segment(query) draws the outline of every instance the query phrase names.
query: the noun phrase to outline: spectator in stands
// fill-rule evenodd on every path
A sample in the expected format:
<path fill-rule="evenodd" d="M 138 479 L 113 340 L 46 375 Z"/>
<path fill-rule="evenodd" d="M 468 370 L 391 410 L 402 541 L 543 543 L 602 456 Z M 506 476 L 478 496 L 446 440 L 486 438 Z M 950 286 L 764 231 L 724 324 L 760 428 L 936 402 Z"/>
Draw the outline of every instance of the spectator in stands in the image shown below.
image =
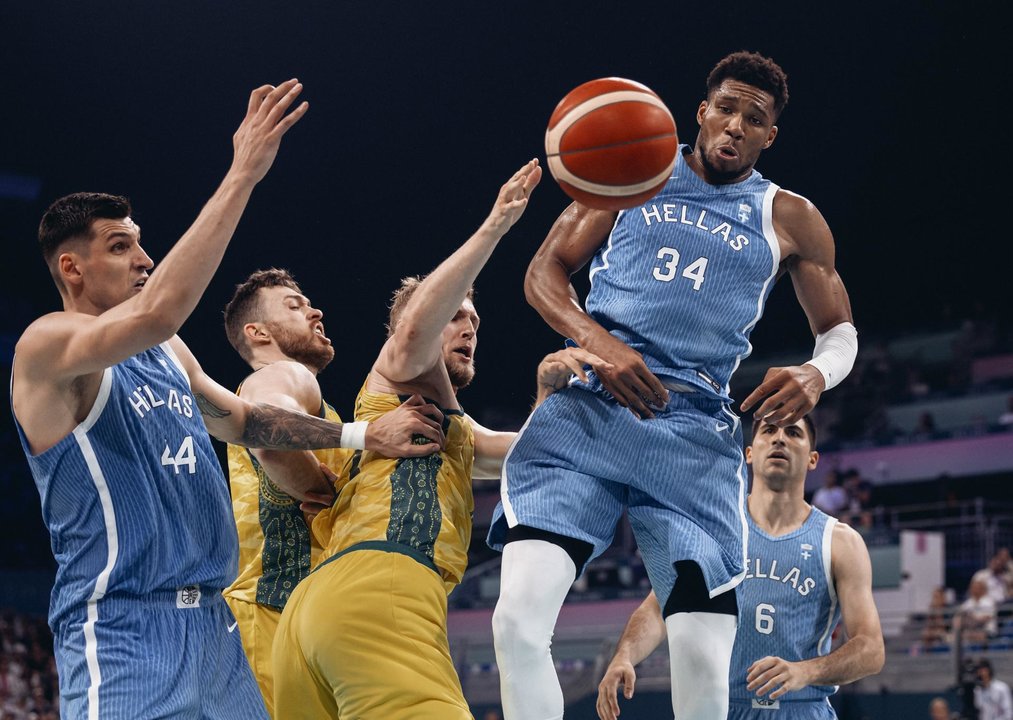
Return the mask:
<path fill-rule="evenodd" d="M 816 490 L 812 499 L 812 504 L 827 514 L 838 518 L 849 507 L 849 499 L 847 491 L 842 487 L 839 471 L 832 470 L 826 476 L 823 486 Z"/>
<path fill-rule="evenodd" d="M 1009 428 L 1009 427 L 1013 427 L 1013 394 L 1008 398 L 1006 411 L 1001 414 L 998 418 L 999 425 Z"/>
<path fill-rule="evenodd" d="M 958 715 L 952 712 L 946 699 L 942 697 L 934 697 L 930 703 L 929 710 L 929 720 L 956 720 Z"/>
<path fill-rule="evenodd" d="M 959 613 L 954 620 L 954 628 L 960 630 L 960 636 L 965 644 L 981 644 L 986 642 L 997 633 L 997 610 L 995 601 L 988 594 L 988 590 L 984 581 L 972 579 L 969 587 L 967 599 L 961 604 Z"/>
<path fill-rule="evenodd" d="M 977 571 L 972 577 L 972 581 L 978 580 L 984 583 L 987 589 L 987 593 L 994 601 L 997 606 L 1010 598 L 1013 587 L 1013 562 L 1011 562 L 1010 554 L 1008 548 L 1000 548 L 990 560 L 988 566 Z"/>
<path fill-rule="evenodd" d="M 974 704 L 978 711 L 978 720 L 1013 720 L 1013 699 L 1009 685 L 1002 681 L 994 678 L 992 663 L 986 659 L 982 659 L 977 666 L 978 685 L 974 691 Z"/>
<path fill-rule="evenodd" d="M 917 424 L 912 432 L 912 439 L 919 440 L 927 440 L 934 439 L 937 435 L 937 429 L 934 417 L 931 412 L 925 411 L 920 416 Z"/>
<path fill-rule="evenodd" d="M 949 624 L 946 592 L 944 587 L 937 587 L 933 592 L 922 634 L 922 647 L 929 649 L 949 642 Z"/>

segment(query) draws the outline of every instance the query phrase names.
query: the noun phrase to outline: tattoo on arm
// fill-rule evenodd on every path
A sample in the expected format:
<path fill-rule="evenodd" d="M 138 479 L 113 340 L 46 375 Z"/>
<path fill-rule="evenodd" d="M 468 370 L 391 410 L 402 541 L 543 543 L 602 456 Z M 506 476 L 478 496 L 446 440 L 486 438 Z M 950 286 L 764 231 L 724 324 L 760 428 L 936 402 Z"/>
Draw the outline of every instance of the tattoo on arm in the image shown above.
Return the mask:
<path fill-rule="evenodd" d="M 206 396 L 199 392 L 195 392 L 195 399 L 199 410 L 204 417 L 219 419 L 231 415 L 230 411 L 219 407 L 209 400 Z"/>
<path fill-rule="evenodd" d="M 277 450 L 314 449 L 339 447 L 342 434 L 342 424 L 328 421 L 308 415 L 265 404 L 255 404 L 248 413 L 240 444 L 250 447 Z"/>

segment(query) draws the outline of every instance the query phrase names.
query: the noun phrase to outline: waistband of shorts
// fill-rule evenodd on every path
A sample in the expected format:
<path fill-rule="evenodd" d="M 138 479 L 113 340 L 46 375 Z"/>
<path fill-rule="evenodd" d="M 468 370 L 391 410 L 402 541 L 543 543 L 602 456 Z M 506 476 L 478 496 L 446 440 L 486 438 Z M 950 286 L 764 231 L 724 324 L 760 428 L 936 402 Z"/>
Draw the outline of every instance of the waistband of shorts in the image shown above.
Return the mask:
<path fill-rule="evenodd" d="M 158 590 L 140 594 L 124 593 L 111 593 L 99 599 L 99 604 L 104 607 L 119 605 L 125 606 L 136 605 L 151 607 L 165 606 L 170 608 L 187 609 L 207 607 L 224 602 L 223 589 L 204 586 L 197 584 L 190 584 L 174 589 Z"/>
<path fill-rule="evenodd" d="M 684 383 L 679 382 L 671 378 L 664 378 L 659 378 L 662 385 L 671 392 L 680 393 L 694 393 L 698 392 L 698 389 Z"/>
<path fill-rule="evenodd" d="M 315 572 L 326 565 L 352 552 L 368 550 L 402 554 L 414 560 L 442 577 L 438 568 L 430 557 L 412 547 L 391 541 L 363 541 L 342 550 L 318 564 L 312 572 Z"/>

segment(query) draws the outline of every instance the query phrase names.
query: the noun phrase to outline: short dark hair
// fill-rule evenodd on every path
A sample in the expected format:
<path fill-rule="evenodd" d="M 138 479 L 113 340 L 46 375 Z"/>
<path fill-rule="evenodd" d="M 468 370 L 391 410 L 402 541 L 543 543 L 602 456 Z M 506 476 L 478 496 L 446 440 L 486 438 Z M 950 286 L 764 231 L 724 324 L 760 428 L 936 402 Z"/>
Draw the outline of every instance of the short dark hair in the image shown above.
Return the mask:
<path fill-rule="evenodd" d="M 256 295 L 260 289 L 274 287 L 288 287 L 302 294 L 301 288 L 287 269 L 270 268 L 253 272 L 246 280 L 236 286 L 233 296 L 224 309 L 224 320 L 226 333 L 230 343 L 247 363 L 252 357 L 251 349 L 246 340 L 243 330 L 245 324 L 258 321 L 261 308 Z"/>
<path fill-rule="evenodd" d="M 808 434 L 810 442 L 810 451 L 817 451 L 817 429 L 814 420 L 810 414 L 806 414 L 802 419 Z M 752 423 L 751 432 L 751 439 L 754 440 L 763 422 L 761 419 L 754 419 Z"/>
<path fill-rule="evenodd" d="M 772 95 L 774 99 L 774 114 L 776 119 L 788 102 L 787 76 L 781 67 L 773 60 L 758 53 L 746 51 L 738 51 L 728 55 L 718 62 L 707 77 L 707 94 L 709 98 L 725 79 L 731 78 L 755 87 Z"/>
<path fill-rule="evenodd" d="M 70 239 L 90 239 L 93 221 L 97 219 L 120 219 L 128 217 L 132 212 L 130 201 L 126 197 L 102 193 L 81 192 L 64 196 L 53 202 L 46 211 L 41 219 L 38 231 L 38 237 L 42 254 L 58 287 L 62 289 L 63 284 L 58 271 L 53 262 L 61 246 Z"/>
<path fill-rule="evenodd" d="M 392 295 L 387 326 L 387 338 L 393 336 L 404 309 L 415 292 L 427 276 L 410 276 L 402 279 L 400 285 Z M 468 290 L 465 298 L 474 301 L 475 292 L 473 287 Z"/>

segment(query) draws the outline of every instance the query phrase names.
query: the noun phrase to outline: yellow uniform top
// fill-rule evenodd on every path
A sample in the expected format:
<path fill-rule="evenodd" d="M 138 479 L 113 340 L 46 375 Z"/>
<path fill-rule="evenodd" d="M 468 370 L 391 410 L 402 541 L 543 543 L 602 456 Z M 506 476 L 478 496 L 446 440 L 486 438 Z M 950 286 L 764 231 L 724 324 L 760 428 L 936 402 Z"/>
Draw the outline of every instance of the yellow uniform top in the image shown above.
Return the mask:
<path fill-rule="evenodd" d="M 307 576 L 320 559 L 321 546 L 314 541 L 307 527 L 298 502 L 275 485 L 247 448 L 229 444 L 227 450 L 233 509 L 239 540 L 239 565 L 237 579 L 222 593 L 227 597 L 263 605 L 282 610 L 298 582 Z M 351 457 L 353 450 L 335 448 L 313 451 L 318 460 L 328 465 L 338 476 Z M 329 404 L 322 402 L 319 416 L 333 422 L 341 422 L 339 415 Z"/>
<path fill-rule="evenodd" d="M 405 553 L 437 570 L 443 578 L 448 593 L 462 578 L 467 565 L 474 507 L 471 479 L 474 456 L 474 437 L 471 425 L 460 410 L 443 410 L 446 445 L 443 451 L 426 457 L 389 459 L 368 451 L 357 451 L 349 466 L 347 483 L 342 487 L 334 505 L 319 514 L 313 521 L 313 534 L 324 549 L 323 560 L 363 543 Z M 368 391 L 364 385 L 356 399 L 355 416 L 357 421 L 372 421 L 399 406 L 402 401 L 397 395 Z"/>

